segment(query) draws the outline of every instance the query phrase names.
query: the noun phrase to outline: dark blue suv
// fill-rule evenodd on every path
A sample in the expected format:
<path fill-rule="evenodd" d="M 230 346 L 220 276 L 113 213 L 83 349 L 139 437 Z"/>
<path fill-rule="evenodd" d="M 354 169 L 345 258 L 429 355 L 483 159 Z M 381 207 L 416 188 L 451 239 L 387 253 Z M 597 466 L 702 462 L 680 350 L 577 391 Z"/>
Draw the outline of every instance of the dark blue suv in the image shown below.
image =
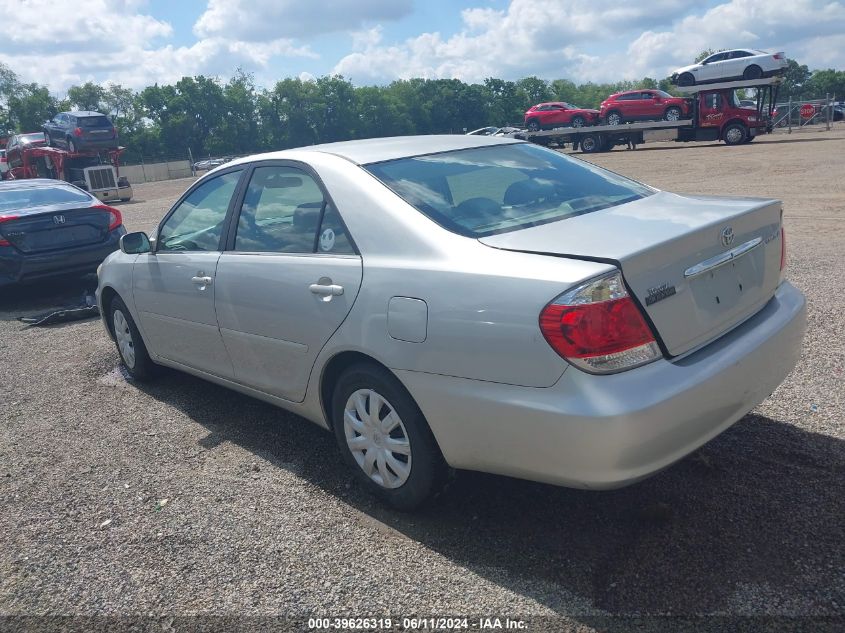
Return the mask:
<path fill-rule="evenodd" d="M 91 111 L 61 112 L 42 126 L 47 145 L 57 147 L 63 147 L 73 153 L 90 149 L 103 149 L 116 148 L 118 144 L 117 130 L 106 115 Z"/>

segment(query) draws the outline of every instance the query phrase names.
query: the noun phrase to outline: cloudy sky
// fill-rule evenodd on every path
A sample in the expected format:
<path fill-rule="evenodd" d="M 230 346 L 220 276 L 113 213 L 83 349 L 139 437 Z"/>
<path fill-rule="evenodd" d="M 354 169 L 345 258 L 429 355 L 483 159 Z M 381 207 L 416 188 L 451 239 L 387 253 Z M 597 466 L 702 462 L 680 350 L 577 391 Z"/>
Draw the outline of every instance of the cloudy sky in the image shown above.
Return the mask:
<path fill-rule="evenodd" d="M 665 76 L 675 67 L 688 63 L 704 48 L 751 47 L 784 52 L 812 68 L 845 68 L 845 3 L 841 0 L 639 0 L 292 0 L 0 0 L 2 31 L 0 59 L 26 80 L 46 83 L 58 94 L 71 85 L 89 81 L 118 83 L 135 88 L 174 81 L 185 75 L 205 74 L 229 78 L 238 66 L 254 73 L 259 85 L 270 86 L 279 78 L 340 73 L 358 84 L 384 83 L 397 78 L 422 77 L 479 81 L 489 76 L 513 79 L 529 75 L 582 81 Z"/>

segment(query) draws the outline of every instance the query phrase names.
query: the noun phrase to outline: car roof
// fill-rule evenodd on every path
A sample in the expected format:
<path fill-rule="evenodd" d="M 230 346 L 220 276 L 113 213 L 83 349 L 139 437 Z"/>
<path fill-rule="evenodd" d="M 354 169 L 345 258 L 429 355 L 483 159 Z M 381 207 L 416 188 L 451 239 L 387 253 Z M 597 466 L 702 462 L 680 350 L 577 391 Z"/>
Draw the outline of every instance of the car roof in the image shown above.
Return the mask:
<path fill-rule="evenodd" d="M 95 116 L 107 116 L 102 113 L 94 111 L 68 111 L 61 114 L 68 114 L 74 116 L 80 117 Z"/>
<path fill-rule="evenodd" d="M 526 142 L 517 139 L 487 136 L 456 134 L 454 135 L 426 135 L 377 138 L 346 141 L 294 148 L 298 152 L 318 152 L 336 155 L 359 165 L 364 165 L 398 159 L 457 150 Z M 271 159 L 285 159 L 291 149 L 277 152 L 255 155 L 236 161 L 237 163 Z"/>

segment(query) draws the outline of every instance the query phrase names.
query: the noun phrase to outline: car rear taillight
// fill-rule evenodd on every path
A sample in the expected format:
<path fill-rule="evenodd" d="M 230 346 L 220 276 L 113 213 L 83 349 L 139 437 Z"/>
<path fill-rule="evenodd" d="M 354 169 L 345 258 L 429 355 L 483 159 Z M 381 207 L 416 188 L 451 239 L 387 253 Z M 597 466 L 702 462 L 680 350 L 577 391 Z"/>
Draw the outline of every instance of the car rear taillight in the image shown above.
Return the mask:
<path fill-rule="evenodd" d="M 16 219 L 20 216 L 14 215 L 0 215 L 0 223 Z M 11 243 L 7 240 L 0 236 L 0 247 L 5 246 L 11 246 Z"/>
<path fill-rule="evenodd" d="M 78 127 L 73 130 L 73 132 L 74 136 L 79 137 L 83 136 L 83 132 L 82 128 Z"/>
<path fill-rule="evenodd" d="M 122 216 L 119 210 L 113 207 L 106 205 L 98 205 L 91 208 L 103 211 L 111 215 L 110 223 L 107 231 L 111 231 L 119 227 L 122 223 Z"/>
<path fill-rule="evenodd" d="M 577 367 L 591 373 L 613 373 L 633 368 L 656 360 L 662 356 L 654 336 L 635 303 L 626 290 L 621 273 L 617 271 L 587 282 L 570 290 L 556 298 L 541 311 L 539 322 L 541 331 L 549 345 L 563 358 Z"/>
<path fill-rule="evenodd" d="M 117 136 L 117 131 L 116 127 L 112 127 L 112 138 L 116 138 Z"/>
<path fill-rule="evenodd" d="M 777 60 L 781 60 L 784 59 L 784 53 L 782 52 L 778 52 L 773 55 L 773 58 Z"/>

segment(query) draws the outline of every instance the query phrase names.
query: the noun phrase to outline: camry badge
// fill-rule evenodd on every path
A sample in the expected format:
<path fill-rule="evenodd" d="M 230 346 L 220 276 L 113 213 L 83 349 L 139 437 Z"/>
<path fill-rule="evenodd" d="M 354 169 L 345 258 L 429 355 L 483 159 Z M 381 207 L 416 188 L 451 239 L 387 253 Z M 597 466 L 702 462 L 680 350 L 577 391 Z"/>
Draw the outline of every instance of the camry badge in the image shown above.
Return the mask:
<path fill-rule="evenodd" d="M 65 224 L 66 220 L 64 215 L 53 215 L 53 220 L 56 225 L 60 225 Z"/>
<path fill-rule="evenodd" d="M 645 301 L 647 307 L 676 294 L 676 287 L 667 283 L 664 283 L 659 286 L 647 289 L 647 293 Z"/>
<path fill-rule="evenodd" d="M 735 236 L 732 227 L 729 226 L 722 229 L 720 237 L 722 245 L 726 247 L 731 245 L 733 241 Z"/>

